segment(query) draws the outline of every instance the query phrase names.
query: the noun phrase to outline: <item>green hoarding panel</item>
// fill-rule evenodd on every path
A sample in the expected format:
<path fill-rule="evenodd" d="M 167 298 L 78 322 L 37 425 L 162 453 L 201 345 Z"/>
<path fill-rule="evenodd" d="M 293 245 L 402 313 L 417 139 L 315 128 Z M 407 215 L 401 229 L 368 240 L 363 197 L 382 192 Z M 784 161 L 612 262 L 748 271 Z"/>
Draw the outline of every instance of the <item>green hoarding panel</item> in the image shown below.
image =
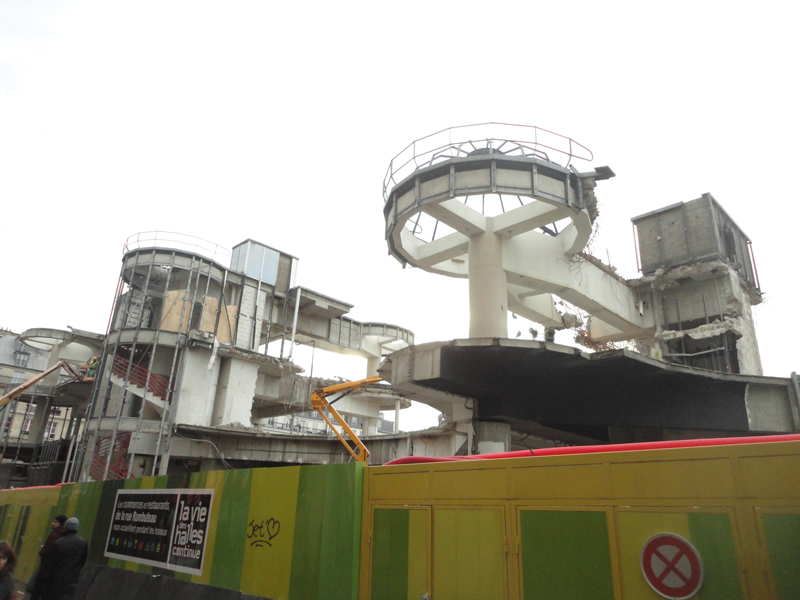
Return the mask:
<path fill-rule="evenodd" d="M 762 515 L 762 519 L 773 575 L 780 600 L 797 600 L 800 596 L 800 514 L 785 514 L 767 513 Z"/>
<path fill-rule="evenodd" d="M 555 511 L 523 510 L 520 515 L 524 600 L 574 600 L 580 598 L 591 598 L 595 600 L 613 600 L 614 596 L 606 512 L 599 511 Z"/>
<path fill-rule="evenodd" d="M 371 584 L 371 598 L 375 599 L 396 600 L 407 600 L 408 588 L 409 511 L 401 509 L 375 509 L 373 513 Z"/>
<path fill-rule="evenodd" d="M 225 473 L 223 493 L 218 505 L 219 515 L 210 584 L 214 586 L 237 590 L 240 588 L 242 561 L 244 554 L 244 538 L 246 533 L 250 496 L 250 485 L 252 470 L 230 470 Z"/>
<path fill-rule="evenodd" d="M 735 546 L 729 516 L 723 513 L 689 513 L 688 518 L 691 534 L 691 541 L 703 560 L 704 580 L 698 596 L 704 600 L 741 600 L 742 596 L 739 574 L 735 553 Z"/>

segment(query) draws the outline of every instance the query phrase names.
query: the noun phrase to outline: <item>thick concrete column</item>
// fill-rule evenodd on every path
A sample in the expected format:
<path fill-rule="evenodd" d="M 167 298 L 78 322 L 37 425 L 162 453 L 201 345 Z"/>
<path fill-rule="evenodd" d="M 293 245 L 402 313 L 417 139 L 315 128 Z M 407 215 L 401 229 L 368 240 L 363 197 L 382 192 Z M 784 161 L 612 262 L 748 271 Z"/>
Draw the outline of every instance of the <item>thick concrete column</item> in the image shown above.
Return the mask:
<path fill-rule="evenodd" d="M 212 350 L 199 347 L 191 347 L 184 350 L 184 356 L 183 373 L 181 379 L 177 407 L 173 403 L 173 408 L 176 412 L 174 423 L 205 426 L 228 423 L 213 423 L 212 418 L 215 408 L 215 395 L 217 391 L 217 384 L 220 377 L 220 359 L 212 360 Z M 250 404 L 254 393 L 255 380 L 254 378 L 250 392 Z M 242 422 L 249 427 L 249 413 L 250 405 L 248 405 L 247 421 Z"/>
<path fill-rule="evenodd" d="M 502 452 L 508 452 L 510 448 L 510 444 L 511 428 L 509 424 L 496 422 L 481 422 L 479 421 L 475 423 L 475 432 L 478 454 L 486 454 Z"/>
<path fill-rule="evenodd" d="M 251 423 L 252 404 L 258 377 L 258 364 L 233 357 L 224 360 L 219 370 L 219 377 L 211 425 L 216 426 L 234 423 L 240 423 L 249 427 Z"/>
<path fill-rule="evenodd" d="M 394 433 L 396 434 L 400 432 L 399 420 L 400 418 L 400 401 L 398 398 L 395 402 L 395 410 Z"/>
<path fill-rule="evenodd" d="M 372 377 L 378 375 L 378 368 L 381 363 L 381 357 L 367 357 L 367 363 L 366 378 Z"/>
<path fill-rule="evenodd" d="M 507 311 L 508 307 L 506 277 L 503 265 L 502 238 L 493 232 L 491 219 L 487 219 L 487 231 L 470 237 L 469 242 L 469 262 L 470 338 L 493 337 L 508 338 L 507 321 Z"/>
<path fill-rule="evenodd" d="M 61 344 L 52 345 L 49 355 L 47 365 L 45 370 L 49 369 L 57 364 L 60 360 Z M 40 384 L 45 385 L 57 385 L 61 371 L 60 369 L 50 374 L 41 381 Z"/>
<path fill-rule="evenodd" d="M 49 415 L 50 402 L 48 397 L 38 397 L 35 411 L 31 420 L 31 424 L 27 441 L 29 443 L 40 444 L 42 441 Z"/>
<path fill-rule="evenodd" d="M 369 436 L 374 436 L 379 434 L 378 427 L 378 423 L 379 419 L 375 418 L 366 417 L 364 420 L 364 425 L 363 429 L 364 435 Z"/>

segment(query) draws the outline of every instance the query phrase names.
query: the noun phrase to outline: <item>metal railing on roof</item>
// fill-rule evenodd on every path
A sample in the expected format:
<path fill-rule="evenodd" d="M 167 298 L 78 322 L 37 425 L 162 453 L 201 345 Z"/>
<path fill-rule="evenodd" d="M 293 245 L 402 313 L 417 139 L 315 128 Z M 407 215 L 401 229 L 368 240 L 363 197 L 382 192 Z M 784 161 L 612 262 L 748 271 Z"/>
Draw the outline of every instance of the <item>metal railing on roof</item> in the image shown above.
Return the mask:
<path fill-rule="evenodd" d="M 123 254 L 141 248 L 159 248 L 183 250 L 204 256 L 216 261 L 230 255 L 230 250 L 215 243 L 198 237 L 170 231 L 149 231 L 133 234 L 127 238 L 123 247 Z"/>
<path fill-rule="evenodd" d="M 534 126 L 489 122 L 448 128 L 415 140 L 394 157 L 390 162 L 383 184 L 383 196 L 385 202 L 392 188 L 416 170 L 458 157 L 464 157 L 475 154 L 494 152 L 510 156 L 521 156 L 537 158 L 553 162 L 548 152 L 565 158 L 563 166 L 568 167 L 574 159 L 589 161 L 593 159 L 593 154 L 588 148 L 566 136 Z"/>

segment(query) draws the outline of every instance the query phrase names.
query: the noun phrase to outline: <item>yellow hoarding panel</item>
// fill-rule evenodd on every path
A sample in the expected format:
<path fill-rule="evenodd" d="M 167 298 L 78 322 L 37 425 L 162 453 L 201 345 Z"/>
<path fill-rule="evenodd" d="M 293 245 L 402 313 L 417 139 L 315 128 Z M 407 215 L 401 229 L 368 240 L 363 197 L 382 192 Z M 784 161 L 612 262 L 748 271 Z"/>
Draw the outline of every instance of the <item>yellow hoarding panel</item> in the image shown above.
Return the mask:
<path fill-rule="evenodd" d="M 611 464 L 611 478 L 614 494 L 618 498 L 726 498 L 734 496 L 736 492 L 732 467 L 729 460 L 721 459 L 704 460 L 621 462 Z"/>
<path fill-rule="evenodd" d="M 241 590 L 247 593 L 272 598 L 287 598 L 289 594 L 298 487 L 301 467 L 275 469 L 255 469 L 252 473 L 247 531 L 244 540 L 245 547 L 241 583 Z"/>
<path fill-rule="evenodd" d="M 435 508 L 433 512 L 433 599 L 438 600 L 503 600 L 506 596 L 505 581 L 506 575 L 503 512 L 501 508 L 457 509 Z"/>
<path fill-rule="evenodd" d="M 573 498 L 610 498 L 610 486 L 605 465 L 596 464 L 594 465 L 572 465 L 535 467 L 508 469 L 511 482 L 512 497 L 519 498 L 550 498 L 554 499 Z"/>

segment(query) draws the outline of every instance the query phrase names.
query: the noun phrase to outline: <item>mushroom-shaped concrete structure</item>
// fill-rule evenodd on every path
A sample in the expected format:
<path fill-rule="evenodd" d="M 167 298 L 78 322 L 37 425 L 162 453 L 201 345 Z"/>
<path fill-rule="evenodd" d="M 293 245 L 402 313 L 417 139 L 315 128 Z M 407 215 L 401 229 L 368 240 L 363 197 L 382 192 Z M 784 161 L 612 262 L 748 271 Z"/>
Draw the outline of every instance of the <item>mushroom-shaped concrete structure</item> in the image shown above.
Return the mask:
<path fill-rule="evenodd" d="M 470 338 L 507 337 L 507 310 L 548 326 L 564 326 L 550 294 L 556 294 L 594 316 L 592 336 L 597 339 L 628 339 L 653 335 L 650 315 L 642 315 L 641 304 L 621 278 L 616 278 L 589 261 L 576 267 L 577 256 L 589 241 L 596 212 L 595 182 L 615 176 L 608 166 L 581 172 L 571 163 L 594 158 L 588 149 L 569 138 L 536 127 L 487 123 L 444 130 L 415 141 L 392 160 L 384 181 L 384 211 L 389 252 L 400 261 L 434 273 L 469 278 L 470 312 Z"/>

